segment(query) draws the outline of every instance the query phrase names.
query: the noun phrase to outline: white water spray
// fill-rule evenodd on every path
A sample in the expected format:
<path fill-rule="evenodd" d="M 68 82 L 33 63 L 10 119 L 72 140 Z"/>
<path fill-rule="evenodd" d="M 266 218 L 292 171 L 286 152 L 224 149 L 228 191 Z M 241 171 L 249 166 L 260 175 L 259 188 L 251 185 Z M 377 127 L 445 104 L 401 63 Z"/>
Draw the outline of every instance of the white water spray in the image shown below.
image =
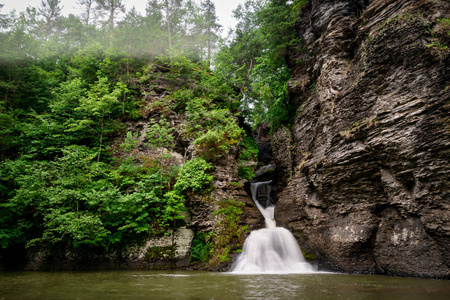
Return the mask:
<path fill-rule="evenodd" d="M 306 262 L 302 254 L 299 246 L 293 235 L 287 229 L 280 227 L 276 227 L 276 223 L 274 219 L 274 206 L 269 204 L 265 209 L 258 201 L 258 187 L 263 184 L 267 186 L 269 182 L 252 183 L 251 190 L 253 199 L 256 205 L 265 219 L 266 228 L 251 232 L 244 244 L 243 250 L 233 266 L 231 272 L 237 274 L 251 274 L 272 273 L 276 274 L 291 273 L 312 273 L 317 271 L 313 266 Z"/>
<path fill-rule="evenodd" d="M 265 185 L 268 186 L 270 182 L 260 182 L 256 183 L 251 184 L 251 190 L 252 198 L 257 207 L 263 216 L 265 220 L 266 228 L 276 228 L 276 223 L 274 217 L 274 212 L 275 206 L 271 205 L 272 204 L 269 205 L 265 208 L 260 204 L 257 198 L 258 198 L 258 189 L 261 185 Z"/>

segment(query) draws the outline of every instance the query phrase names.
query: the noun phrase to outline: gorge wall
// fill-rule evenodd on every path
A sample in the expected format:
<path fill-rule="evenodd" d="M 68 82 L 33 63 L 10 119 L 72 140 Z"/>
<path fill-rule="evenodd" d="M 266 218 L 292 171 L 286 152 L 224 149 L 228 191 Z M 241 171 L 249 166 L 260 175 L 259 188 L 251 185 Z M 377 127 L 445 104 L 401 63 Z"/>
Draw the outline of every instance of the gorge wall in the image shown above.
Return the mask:
<path fill-rule="evenodd" d="M 115 181 L 124 186 L 126 195 L 134 195 L 139 203 L 138 209 L 131 205 L 135 200 L 129 197 L 121 199 L 117 193 L 106 201 L 115 205 L 122 204 L 131 212 L 137 211 L 143 207 L 143 215 L 130 217 L 133 222 L 145 218 L 143 234 L 134 233 L 131 238 L 120 243 L 102 244 L 89 243 L 76 245 L 45 241 L 31 245 L 19 241 L 14 247 L 0 248 L 0 270 L 40 270 L 157 269 L 183 269 L 226 270 L 241 247 L 248 231 L 264 226 L 264 220 L 248 194 L 249 178 L 242 175 L 242 170 L 252 170 L 256 163 L 257 143 L 244 145 L 244 133 L 251 137 L 251 129 L 238 118 L 230 103 L 236 94 L 231 88 L 228 95 L 222 91 L 215 93 L 217 86 L 210 83 L 214 78 L 210 70 L 186 60 L 181 60 L 178 65 L 161 62 L 149 64 L 144 70 L 142 77 L 135 79 L 134 93 L 141 98 L 139 114 L 129 118 L 121 118 L 121 128 L 109 136 L 108 153 L 112 162 L 107 174 L 115 174 Z M 116 212 L 98 207 L 100 221 L 88 229 L 102 226 L 100 218 L 109 215 L 116 223 L 127 211 Z M 206 142 L 200 143 L 197 132 L 206 134 Z M 113 184 L 103 190 L 116 190 Z M 76 216 L 74 228 L 81 222 Z M 111 233 L 116 229 L 111 225 L 107 225 Z M 97 182 L 91 176 L 87 182 Z M 66 228 L 62 236 L 71 232 Z M 126 229 L 137 224 L 120 227 Z M 151 177 L 155 181 L 145 181 Z M 175 187 L 181 183 L 183 187 Z"/>
<path fill-rule="evenodd" d="M 318 262 L 324 269 L 336 271 L 442 278 L 450 277 L 450 88 L 450 28 L 443 18 L 450 18 L 450 2 L 443 0 L 405 0 L 401 1 L 311 0 L 302 12 L 301 19 L 295 26 L 301 45 L 293 49 L 290 63 L 293 76 L 289 84 L 290 100 L 298 109 L 294 124 L 289 134 L 275 134 L 284 138 L 284 143 L 278 138 L 273 152 L 285 179 L 279 192 L 276 213 L 277 223 L 292 230 L 303 248 L 317 257 Z M 293 150 L 289 154 L 276 150 L 281 147 Z"/>

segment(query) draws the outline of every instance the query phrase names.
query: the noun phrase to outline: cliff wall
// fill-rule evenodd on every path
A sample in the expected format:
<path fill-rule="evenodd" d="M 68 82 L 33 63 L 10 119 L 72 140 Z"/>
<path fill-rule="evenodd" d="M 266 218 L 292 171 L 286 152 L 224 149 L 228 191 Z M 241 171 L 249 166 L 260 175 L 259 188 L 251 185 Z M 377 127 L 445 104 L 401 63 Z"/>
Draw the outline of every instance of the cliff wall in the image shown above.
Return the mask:
<path fill-rule="evenodd" d="M 450 16 L 450 2 L 440 0 L 369 1 L 335 0 L 322 1 L 311 0 L 303 11 L 296 28 L 301 44 L 292 51 L 291 67 L 293 77 L 289 84 L 290 100 L 298 109 L 294 124 L 284 146 L 279 140 L 274 144 L 282 147 L 293 146 L 288 160 L 282 151 L 273 150 L 277 160 L 283 167 L 285 182 L 278 198 L 276 217 L 279 224 L 290 228 L 306 251 L 315 254 L 320 265 L 325 269 L 337 271 L 443 278 L 450 278 L 450 84 L 449 25 L 444 20 Z M 286 166 L 286 161 L 291 161 L 290 168 Z"/>
<path fill-rule="evenodd" d="M 137 78 L 134 92 L 141 97 L 139 114 L 132 118 L 122 119 L 124 127 L 109 137 L 111 142 L 108 146 L 110 168 L 106 171 L 115 174 L 114 183 L 118 183 L 127 195 L 136 195 L 143 214 L 137 217 L 133 214 L 130 220 L 145 218 L 144 232 L 134 232 L 127 241 L 120 230 L 137 225 L 122 226 L 116 233 L 118 237 L 115 243 L 73 245 L 46 241 L 25 247 L 24 243 L 0 251 L 0 269 L 39 270 L 145 269 L 194 269 L 223 270 L 228 267 L 235 252 L 241 248 L 248 231 L 263 226 L 264 220 L 248 194 L 248 179 L 241 175 L 243 168 L 253 169 L 256 164 L 255 149 L 250 149 L 251 144 L 244 146 L 244 132 L 252 131 L 239 120 L 231 104 L 235 96 L 233 89 L 213 93 L 218 86 L 209 82 L 214 74 L 198 65 L 182 59 L 180 64 L 152 63 L 145 68 L 141 78 Z M 109 214 L 111 219 L 117 219 L 127 211 L 118 209 L 123 206 L 132 212 L 138 209 L 129 204 L 132 198 L 119 198 L 120 194 L 111 193 L 112 197 L 99 200 L 115 204 L 113 211 L 98 207 L 99 214 L 97 226 L 102 226 L 101 217 Z M 112 184 L 107 188 L 116 191 L 120 190 Z M 146 178 L 156 178 L 156 181 L 145 181 Z M 107 230 L 117 230 L 111 224 Z M 199 140 L 203 133 L 206 139 Z"/>

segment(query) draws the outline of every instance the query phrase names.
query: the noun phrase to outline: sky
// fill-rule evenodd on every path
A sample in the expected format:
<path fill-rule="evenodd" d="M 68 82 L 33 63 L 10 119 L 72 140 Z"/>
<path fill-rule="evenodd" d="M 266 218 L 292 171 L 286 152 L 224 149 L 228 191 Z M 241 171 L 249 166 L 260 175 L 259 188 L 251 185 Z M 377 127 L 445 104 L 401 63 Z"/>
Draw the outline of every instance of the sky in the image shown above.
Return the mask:
<path fill-rule="evenodd" d="M 237 21 L 232 16 L 232 12 L 240 3 L 244 3 L 246 0 L 213 0 L 216 8 L 216 13 L 219 19 L 219 23 L 223 26 L 223 30 L 222 35 L 226 36 L 228 29 L 234 27 Z M 8 13 L 14 9 L 18 12 L 24 11 L 29 6 L 36 7 L 40 7 L 41 0 L 0 0 L 0 4 L 5 4 L 1 11 L 2 15 Z M 63 6 L 63 14 L 66 15 L 72 13 L 79 16 L 81 10 L 77 9 L 77 0 L 61 0 L 61 6 Z M 134 5 L 137 10 L 143 14 L 145 14 L 145 7 L 148 0 L 123 0 L 127 10 L 131 9 Z M 199 0 L 195 1 L 199 3 Z"/>

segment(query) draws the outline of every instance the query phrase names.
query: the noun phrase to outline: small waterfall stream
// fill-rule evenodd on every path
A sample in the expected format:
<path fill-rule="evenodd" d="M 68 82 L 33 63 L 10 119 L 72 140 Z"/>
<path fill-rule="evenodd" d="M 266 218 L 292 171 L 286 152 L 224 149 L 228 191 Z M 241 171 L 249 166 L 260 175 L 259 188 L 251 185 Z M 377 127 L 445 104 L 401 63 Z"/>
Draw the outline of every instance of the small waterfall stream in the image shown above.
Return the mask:
<path fill-rule="evenodd" d="M 252 198 L 265 219 L 266 228 L 258 230 L 252 231 L 245 241 L 243 250 L 231 269 L 231 273 L 238 274 L 253 274 L 272 273 L 276 274 L 291 273 L 311 273 L 316 272 L 315 268 L 305 261 L 298 244 L 291 232 L 284 228 L 280 227 L 276 227 L 276 223 L 274 219 L 274 211 L 275 207 L 270 201 L 270 182 L 261 182 L 257 183 L 253 183 L 251 187 Z"/>

